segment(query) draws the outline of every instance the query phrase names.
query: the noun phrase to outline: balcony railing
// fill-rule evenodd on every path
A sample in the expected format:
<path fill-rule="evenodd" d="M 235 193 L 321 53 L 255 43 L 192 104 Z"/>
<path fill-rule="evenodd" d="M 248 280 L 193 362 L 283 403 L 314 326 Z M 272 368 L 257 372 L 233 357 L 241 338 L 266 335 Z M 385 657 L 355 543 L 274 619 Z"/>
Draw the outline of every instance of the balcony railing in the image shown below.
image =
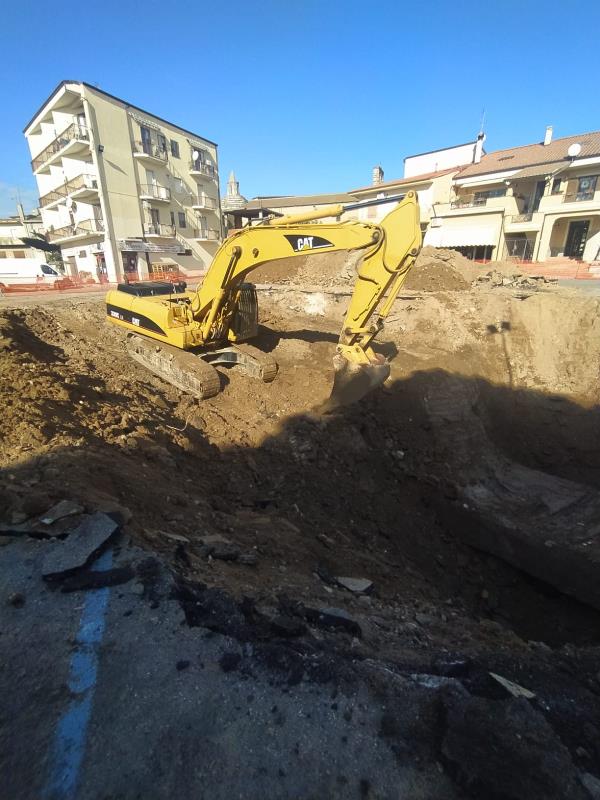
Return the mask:
<path fill-rule="evenodd" d="M 474 197 L 470 197 L 462 199 L 458 199 L 450 203 L 451 210 L 458 209 L 476 207 L 485 206 L 487 201 L 487 197 L 482 197 L 478 198 Z"/>
<path fill-rule="evenodd" d="M 532 221 L 533 217 L 533 211 L 528 213 L 524 213 L 516 215 L 512 215 L 508 216 L 507 221 L 510 223 L 524 223 Z"/>
<path fill-rule="evenodd" d="M 214 166 L 206 163 L 198 159 L 192 159 L 190 163 L 190 172 L 194 173 L 195 172 L 213 178 L 217 175 L 216 170 Z"/>
<path fill-rule="evenodd" d="M 140 188 L 140 195 L 143 197 L 150 197 L 157 200 L 168 201 L 171 199 L 171 193 L 169 188 L 154 184 L 143 184 Z"/>
<path fill-rule="evenodd" d="M 202 228 L 196 233 L 195 238 L 201 240 L 217 240 L 220 238 L 220 234 L 218 230 L 214 229 L 208 229 Z"/>
<path fill-rule="evenodd" d="M 45 207 L 53 203 L 64 199 L 71 194 L 82 189 L 87 189 L 91 191 L 98 191 L 98 185 L 97 177 L 89 174 L 81 174 L 53 190 L 40 198 L 40 206 Z"/>
<path fill-rule="evenodd" d="M 215 199 L 204 195 L 201 195 L 194 199 L 193 206 L 194 208 L 198 208 L 212 210 L 217 210 L 217 203 Z"/>
<path fill-rule="evenodd" d="M 105 229 L 103 220 L 93 219 L 87 219 L 59 228 L 49 230 L 47 233 L 48 240 L 51 242 L 63 239 L 100 234 L 104 232 Z"/>
<path fill-rule="evenodd" d="M 175 228 L 173 225 L 149 223 L 144 223 L 144 234 L 152 236 L 171 237 L 175 237 Z"/>
<path fill-rule="evenodd" d="M 168 153 L 164 146 L 160 145 L 156 142 L 150 141 L 133 141 L 133 147 L 134 153 L 138 155 L 151 157 L 166 162 L 168 158 Z"/>
<path fill-rule="evenodd" d="M 60 134 L 40 153 L 31 162 L 32 170 L 36 171 L 71 142 L 76 141 L 89 142 L 90 137 L 87 127 L 76 123 L 72 123 Z"/>

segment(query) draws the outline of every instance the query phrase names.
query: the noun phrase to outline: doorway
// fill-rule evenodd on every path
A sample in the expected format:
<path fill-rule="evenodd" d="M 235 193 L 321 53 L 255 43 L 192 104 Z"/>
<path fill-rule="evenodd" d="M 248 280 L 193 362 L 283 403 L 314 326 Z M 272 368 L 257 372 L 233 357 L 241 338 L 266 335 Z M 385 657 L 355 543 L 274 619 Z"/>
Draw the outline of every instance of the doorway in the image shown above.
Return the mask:
<path fill-rule="evenodd" d="M 564 252 L 565 257 L 581 260 L 583 258 L 583 254 L 586 244 L 589 227 L 589 220 L 578 220 L 570 222 Z"/>
<path fill-rule="evenodd" d="M 539 208 L 540 202 L 544 194 L 546 183 L 545 185 L 545 181 L 537 181 L 531 209 L 532 212 L 537 212 Z"/>

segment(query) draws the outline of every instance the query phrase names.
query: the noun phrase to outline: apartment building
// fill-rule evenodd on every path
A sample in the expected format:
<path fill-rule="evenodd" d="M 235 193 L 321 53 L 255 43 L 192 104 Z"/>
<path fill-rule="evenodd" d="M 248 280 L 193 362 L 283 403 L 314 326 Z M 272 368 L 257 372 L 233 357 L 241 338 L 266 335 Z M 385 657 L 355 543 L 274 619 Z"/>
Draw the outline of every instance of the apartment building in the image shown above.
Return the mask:
<path fill-rule="evenodd" d="M 0 219 L 0 258 L 29 258 L 33 257 L 44 258 L 44 251 L 34 246 L 36 240 L 45 245 L 42 237 L 43 223 L 40 215 L 37 211 L 26 215 L 20 203 L 17 208 L 19 214 Z"/>
<path fill-rule="evenodd" d="M 474 258 L 513 258 L 518 260 L 543 262 L 554 259 L 573 259 L 591 262 L 600 258 L 600 131 L 554 139 L 552 128 L 548 127 L 542 142 L 485 154 L 454 176 L 451 193 L 446 202 L 434 205 L 432 218 L 425 242 L 434 246 L 455 248 Z"/>
<path fill-rule="evenodd" d="M 72 275 L 84 272 L 111 280 L 146 278 L 150 274 L 177 267 L 183 272 L 193 274 L 208 266 L 221 240 L 221 213 L 218 180 L 217 144 L 84 82 L 62 81 L 23 129 L 32 155 L 31 165 L 39 188 L 41 213 L 48 240 L 60 246 L 64 262 Z"/>

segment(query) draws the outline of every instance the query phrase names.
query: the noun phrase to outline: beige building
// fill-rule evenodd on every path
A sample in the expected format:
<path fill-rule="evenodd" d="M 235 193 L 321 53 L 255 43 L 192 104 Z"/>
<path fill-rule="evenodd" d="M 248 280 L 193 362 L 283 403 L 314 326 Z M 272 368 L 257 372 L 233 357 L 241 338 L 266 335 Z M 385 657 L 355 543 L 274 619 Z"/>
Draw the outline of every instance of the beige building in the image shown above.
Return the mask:
<path fill-rule="evenodd" d="M 0 258 L 39 258 L 43 260 L 45 256 L 45 251 L 32 245 L 37 238 L 43 246 L 43 224 L 41 216 L 38 211 L 28 214 L 24 213 L 23 208 L 19 205 L 17 215 L 5 218 L 0 218 Z"/>
<path fill-rule="evenodd" d="M 193 274 L 208 266 L 221 240 L 221 215 L 218 182 L 217 144 L 83 82 L 63 81 L 35 114 L 24 130 L 32 156 L 32 169 L 38 184 L 42 217 L 48 240 L 60 246 L 66 267 L 71 274 L 84 272 L 113 281 L 126 276 L 134 280 L 176 266 L 184 272 Z"/>
<path fill-rule="evenodd" d="M 600 258 L 600 131 L 555 139 L 549 126 L 543 142 L 483 154 L 479 161 L 463 168 L 453 179 L 452 191 L 446 202 L 436 203 L 425 242 L 434 246 L 455 248 L 474 258 L 513 258 L 525 261 L 545 261 L 558 258 L 591 262 Z"/>
<path fill-rule="evenodd" d="M 386 203 L 386 198 L 396 198 L 404 195 L 410 191 L 416 192 L 420 205 L 421 225 L 423 232 L 427 230 L 429 223 L 433 204 L 446 199 L 449 195 L 453 177 L 458 171 L 458 166 L 454 167 L 390 181 L 384 181 L 382 167 L 376 167 L 373 171 L 373 181 L 372 185 L 350 190 L 352 195 L 360 203 L 366 205 L 352 212 L 354 218 L 364 221 L 377 223 L 383 219 L 393 208 L 397 201 L 393 199 Z M 373 205 L 366 204 L 373 201 L 381 201 Z"/>

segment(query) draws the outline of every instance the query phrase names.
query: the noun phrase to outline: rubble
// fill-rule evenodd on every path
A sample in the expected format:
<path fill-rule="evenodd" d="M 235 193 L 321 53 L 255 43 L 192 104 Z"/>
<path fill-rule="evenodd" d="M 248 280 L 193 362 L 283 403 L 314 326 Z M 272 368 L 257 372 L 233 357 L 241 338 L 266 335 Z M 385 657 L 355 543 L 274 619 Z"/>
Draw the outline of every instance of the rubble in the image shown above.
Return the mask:
<path fill-rule="evenodd" d="M 108 515 L 98 512 L 84 518 L 70 534 L 66 540 L 54 543 L 44 562 L 43 577 L 47 580 L 56 580 L 67 576 L 92 562 L 120 526 Z"/>
<path fill-rule="evenodd" d="M 356 594 L 364 594 L 371 591 L 373 587 L 373 582 L 367 579 L 362 578 L 340 577 L 335 577 L 335 582 L 342 587 Z"/>
<path fill-rule="evenodd" d="M 39 521 L 45 525 L 51 525 L 57 521 L 66 517 L 78 514 L 83 513 L 84 509 L 80 504 L 69 500 L 62 500 L 46 512 Z"/>

